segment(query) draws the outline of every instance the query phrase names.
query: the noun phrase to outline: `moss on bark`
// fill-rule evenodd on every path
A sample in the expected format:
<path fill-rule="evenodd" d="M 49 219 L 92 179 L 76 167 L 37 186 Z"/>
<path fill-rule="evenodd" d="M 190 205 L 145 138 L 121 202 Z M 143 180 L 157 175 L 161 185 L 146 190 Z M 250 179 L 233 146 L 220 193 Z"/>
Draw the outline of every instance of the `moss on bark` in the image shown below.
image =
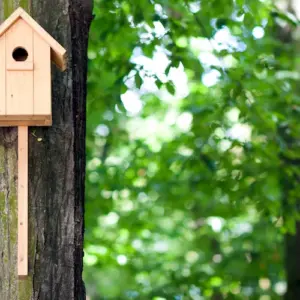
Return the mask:
<path fill-rule="evenodd" d="M 4 0 L 1 2 L 3 2 L 4 18 L 7 18 L 14 10 L 20 6 L 29 12 L 30 12 L 30 7 L 31 1 L 29 0 Z"/>

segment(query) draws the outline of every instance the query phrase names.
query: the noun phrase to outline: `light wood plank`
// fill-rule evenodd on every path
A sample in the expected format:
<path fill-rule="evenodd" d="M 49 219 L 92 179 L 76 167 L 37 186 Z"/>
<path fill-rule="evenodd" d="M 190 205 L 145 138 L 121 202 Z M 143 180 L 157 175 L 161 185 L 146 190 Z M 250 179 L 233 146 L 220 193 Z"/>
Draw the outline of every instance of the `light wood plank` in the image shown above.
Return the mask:
<path fill-rule="evenodd" d="M 33 71 L 33 62 L 29 62 L 23 61 L 25 62 L 20 62 L 8 63 L 6 67 L 8 71 Z"/>
<path fill-rule="evenodd" d="M 18 276 L 28 276 L 28 127 L 22 126 L 18 128 Z"/>
<path fill-rule="evenodd" d="M 51 115 L 51 69 L 50 52 L 50 48 L 48 44 L 36 33 L 34 33 L 34 115 Z"/>
<path fill-rule="evenodd" d="M 33 72 L 21 71 L 7 71 L 6 74 L 6 115 L 33 115 Z M 28 54 L 27 63 L 33 63 L 33 31 L 29 25 L 23 20 L 21 19 L 11 26 L 6 33 L 6 66 L 16 63 L 12 55 L 15 49 L 21 46 L 27 50 Z"/>
<path fill-rule="evenodd" d="M 20 19 L 15 23 L 7 30 L 6 35 L 6 61 L 7 65 L 15 63 L 15 61 L 12 55 L 14 50 L 19 47 L 25 48 L 26 49 L 28 53 L 28 57 L 25 62 L 33 62 L 33 30 L 24 20 Z"/>
<path fill-rule="evenodd" d="M 7 83 L 7 98 L 6 96 L 7 104 L 6 102 L 7 110 L 7 115 L 33 115 L 33 72 L 21 71 L 7 71 L 6 77 Z"/>
<path fill-rule="evenodd" d="M 0 37 L 0 53 L 2 56 L 0 60 L 0 115 L 5 115 L 6 113 L 6 73 L 5 69 L 6 69 L 5 46 L 6 46 L 5 39 L 5 35 L 2 35 L 4 36 Z"/>

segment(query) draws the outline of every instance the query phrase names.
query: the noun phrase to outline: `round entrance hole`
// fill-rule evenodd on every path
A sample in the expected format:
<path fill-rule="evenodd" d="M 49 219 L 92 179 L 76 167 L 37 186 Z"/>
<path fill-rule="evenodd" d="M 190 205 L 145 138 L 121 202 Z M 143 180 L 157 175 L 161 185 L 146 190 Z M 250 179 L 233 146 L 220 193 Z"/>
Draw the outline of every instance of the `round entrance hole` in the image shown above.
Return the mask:
<path fill-rule="evenodd" d="M 15 61 L 26 61 L 28 57 L 28 53 L 27 50 L 21 47 L 19 47 L 14 50 L 12 55 Z"/>

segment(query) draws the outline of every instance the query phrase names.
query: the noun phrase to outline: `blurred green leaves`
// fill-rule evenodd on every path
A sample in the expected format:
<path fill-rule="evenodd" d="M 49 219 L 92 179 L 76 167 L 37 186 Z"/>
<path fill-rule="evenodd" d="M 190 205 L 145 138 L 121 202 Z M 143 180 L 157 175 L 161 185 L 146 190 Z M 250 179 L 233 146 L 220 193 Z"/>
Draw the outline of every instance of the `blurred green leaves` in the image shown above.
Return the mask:
<path fill-rule="evenodd" d="M 95 19 L 91 29 L 89 52 L 87 150 L 85 276 L 88 294 L 93 299 L 280 299 L 286 288 L 283 261 L 283 233 L 295 231 L 295 220 L 299 220 L 298 194 L 299 160 L 299 90 L 298 86 L 299 72 L 298 37 L 289 37 L 298 22 L 293 14 L 279 10 L 272 1 L 219 0 L 215 1 L 179 1 L 171 0 L 113 1 L 95 0 Z"/>

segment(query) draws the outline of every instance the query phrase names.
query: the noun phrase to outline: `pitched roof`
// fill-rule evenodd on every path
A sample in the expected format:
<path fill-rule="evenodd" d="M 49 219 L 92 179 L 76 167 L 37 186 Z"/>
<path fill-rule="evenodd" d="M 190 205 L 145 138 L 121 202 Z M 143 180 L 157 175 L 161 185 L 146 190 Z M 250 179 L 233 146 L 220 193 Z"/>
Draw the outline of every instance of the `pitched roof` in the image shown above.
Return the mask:
<path fill-rule="evenodd" d="M 63 72 L 66 68 L 66 50 L 47 32 L 28 14 L 27 14 L 25 10 L 20 7 L 0 25 L 0 37 L 18 20 L 21 18 L 38 34 L 40 35 L 51 48 L 51 59 Z"/>

